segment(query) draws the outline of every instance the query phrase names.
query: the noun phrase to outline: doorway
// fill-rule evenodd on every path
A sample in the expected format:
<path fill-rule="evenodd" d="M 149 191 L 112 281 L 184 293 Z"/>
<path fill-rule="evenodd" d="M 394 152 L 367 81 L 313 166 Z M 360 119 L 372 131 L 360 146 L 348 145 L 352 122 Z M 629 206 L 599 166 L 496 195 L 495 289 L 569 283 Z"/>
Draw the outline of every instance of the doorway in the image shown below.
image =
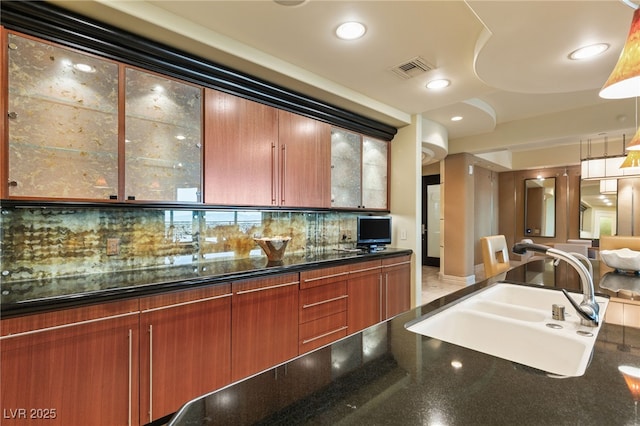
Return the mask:
<path fill-rule="evenodd" d="M 440 174 L 436 175 L 422 176 L 422 265 L 440 267 Z"/>

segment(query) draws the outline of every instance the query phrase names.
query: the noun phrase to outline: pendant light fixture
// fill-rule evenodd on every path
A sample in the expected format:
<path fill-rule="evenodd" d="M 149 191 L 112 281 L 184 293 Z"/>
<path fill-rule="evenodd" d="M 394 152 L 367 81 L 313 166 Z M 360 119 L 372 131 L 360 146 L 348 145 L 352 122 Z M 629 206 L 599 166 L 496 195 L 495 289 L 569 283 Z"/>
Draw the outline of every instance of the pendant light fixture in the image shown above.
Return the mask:
<path fill-rule="evenodd" d="M 599 96 L 606 99 L 622 99 L 640 96 L 640 10 L 636 5 L 631 25 L 626 41 L 617 63 L 606 82 L 600 91 Z"/>

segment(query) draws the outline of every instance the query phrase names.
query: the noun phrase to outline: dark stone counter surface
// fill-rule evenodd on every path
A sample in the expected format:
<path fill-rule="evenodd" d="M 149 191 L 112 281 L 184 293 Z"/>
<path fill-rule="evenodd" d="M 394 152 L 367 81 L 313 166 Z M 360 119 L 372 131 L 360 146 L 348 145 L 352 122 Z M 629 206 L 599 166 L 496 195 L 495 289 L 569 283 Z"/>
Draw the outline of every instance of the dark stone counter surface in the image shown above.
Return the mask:
<path fill-rule="evenodd" d="M 184 288 L 262 277 L 266 275 L 299 271 L 308 269 L 410 254 L 412 250 L 387 248 L 386 250 L 373 253 L 339 251 L 335 250 L 317 253 L 285 255 L 281 264 L 269 264 L 266 257 L 260 256 L 236 260 L 220 260 L 194 261 L 188 264 L 106 273 L 7 283 L 3 283 L 0 301 L 1 313 L 3 318 L 31 313 L 77 306 L 85 304 L 143 296 Z"/>
<path fill-rule="evenodd" d="M 240 424 L 288 425 L 306 424 L 313 425 L 569 425 L 629 425 L 638 423 L 633 398 L 618 367 L 624 365 L 640 368 L 640 329 L 604 323 L 599 333 L 590 365 L 582 377 L 550 378 L 545 373 L 518 364 L 404 330 L 404 324 L 495 282 L 491 279 L 468 287 L 287 363 L 187 404 L 171 421 L 171 425 Z M 545 287 L 574 287 L 573 283 L 558 278 L 561 271 L 550 262 L 537 261 L 514 269 L 506 274 L 505 281 L 516 282 L 545 280 Z"/>

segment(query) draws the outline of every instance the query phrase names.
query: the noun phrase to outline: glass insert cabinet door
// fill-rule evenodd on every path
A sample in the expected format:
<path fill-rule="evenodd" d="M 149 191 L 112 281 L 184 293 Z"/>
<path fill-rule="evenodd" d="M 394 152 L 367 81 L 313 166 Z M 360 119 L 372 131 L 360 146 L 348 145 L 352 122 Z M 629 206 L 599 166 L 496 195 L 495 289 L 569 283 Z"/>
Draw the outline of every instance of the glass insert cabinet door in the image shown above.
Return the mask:
<path fill-rule="evenodd" d="M 362 185 L 363 189 L 362 196 L 362 203 L 364 208 L 375 209 L 387 209 L 388 158 L 388 142 L 377 140 L 365 137 L 363 141 L 362 180 Z"/>
<path fill-rule="evenodd" d="M 8 130 L 9 196 L 26 197 L 105 199 L 117 194 L 118 182 L 118 64 L 15 34 L 8 33 Z"/>
<path fill-rule="evenodd" d="M 162 201 L 201 202 L 201 161 L 202 135 L 201 128 L 202 106 L 202 90 L 198 87 L 132 68 L 126 68 L 125 118 L 125 191 L 126 199 Z"/>
<path fill-rule="evenodd" d="M 361 208 L 387 210 L 387 187 L 388 143 L 343 130 L 334 128 L 331 134 L 331 202 L 331 206 L 337 208 Z"/>
<path fill-rule="evenodd" d="M 348 208 L 351 207 L 360 207 L 362 203 L 361 170 L 361 161 L 362 155 L 361 136 L 357 134 L 334 128 L 331 132 L 331 206 Z"/>

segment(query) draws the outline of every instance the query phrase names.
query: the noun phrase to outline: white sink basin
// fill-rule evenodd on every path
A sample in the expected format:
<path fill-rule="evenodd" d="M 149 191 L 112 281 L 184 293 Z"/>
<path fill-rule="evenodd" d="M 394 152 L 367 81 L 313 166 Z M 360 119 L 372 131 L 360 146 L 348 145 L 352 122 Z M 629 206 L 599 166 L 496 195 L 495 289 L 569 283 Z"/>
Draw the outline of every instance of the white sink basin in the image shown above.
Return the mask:
<path fill-rule="evenodd" d="M 408 323 L 404 326 L 410 331 L 532 367 L 559 376 L 582 376 L 589 363 L 599 327 L 581 326 L 579 317 L 562 292 L 552 289 L 531 287 L 505 283 L 498 283 L 451 306 Z M 552 320 L 552 304 L 565 305 L 565 321 Z M 608 304 L 608 298 L 596 297 L 600 310 L 601 324 Z M 578 302 L 582 300 L 582 294 L 570 294 Z"/>

